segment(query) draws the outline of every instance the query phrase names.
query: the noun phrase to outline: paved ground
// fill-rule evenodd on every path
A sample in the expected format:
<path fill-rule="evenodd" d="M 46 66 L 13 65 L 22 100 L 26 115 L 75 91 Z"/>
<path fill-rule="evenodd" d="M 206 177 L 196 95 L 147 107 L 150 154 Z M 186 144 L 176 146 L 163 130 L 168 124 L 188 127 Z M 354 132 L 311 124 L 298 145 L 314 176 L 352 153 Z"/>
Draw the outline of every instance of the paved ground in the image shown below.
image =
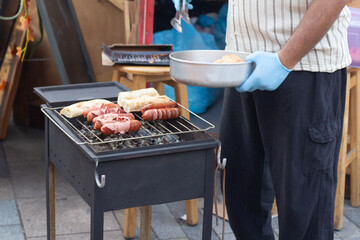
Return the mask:
<path fill-rule="evenodd" d="M 46 240 L 46 224 L 44 150 L 44 130 L 15 126 L 12 122 L 8 129 L 7 139 L 0 144 L 0 240 Z M 56 221 L 57 239 L 68 240 L 89 239 L 90 225 L 90 209 L 86 204 L 60 174 L 56 174 Z M 202 223 L 202 200 L 198 199 L 200 223 L 192 228 L 179 218 L 185 214 L 183 201 L 153 206 L 152 211 L 152 239 L 181 240 L 190 239 L 197 240 L 201 239 Z M 356 209 L 349 206 L 349 202 L 345 201 L 344 229 L 335 233 L 335 239 L 353 240 L 360 239 L 360 208 Z M 123 219 L 123 211 L 112 211 L 105 214 L 104 234 L 106 239 L 122 239 Z M 220 240 L 221 232 L 221 225 L 216 226 L 213 217 L 213 225 L 212 240 Z M 218 112 L 218 105 L 208 111 L 210 120 L 217 125 L 219 119 L 212 114 Z M 225 240 L 231 240 L 235 239 L 227 222 Z M 273 220 L 273 228 L 276 237 L 278 232 L 276 216 Z M 137 240 L 139 235 L 137 232 Z"/>

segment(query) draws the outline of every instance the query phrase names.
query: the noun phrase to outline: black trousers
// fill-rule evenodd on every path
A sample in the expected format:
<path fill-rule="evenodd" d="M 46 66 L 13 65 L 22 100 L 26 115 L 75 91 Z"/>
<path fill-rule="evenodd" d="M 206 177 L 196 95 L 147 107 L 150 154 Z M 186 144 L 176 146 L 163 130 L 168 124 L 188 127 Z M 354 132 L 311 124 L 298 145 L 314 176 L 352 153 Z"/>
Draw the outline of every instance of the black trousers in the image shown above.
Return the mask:
<path fill-rule="evenodd" d="M 226 203 L 231 227 L 237 239 L 241 240 L 260 239 L 274 239 L 271 227 L 271 217 L 270 212 L 275 195 L 276 197 L 279 219 L 280 240 L 324 240 L 333 239 L 334 206 L 337 178 L 337 165 L 342 134 L 342 127 L 346 89 L 346 69 L 342 69 L 332 73 L 316 73 L 304 71 L 291 72 L 287 78 L 276 91 L 257 91 L 250 93 L 239 93 L 233 88 L 226 89 L 221 121 L 220 134 L 220 139 L 222 143 L 222 157 L 227 158 L 226 175 Z"/>

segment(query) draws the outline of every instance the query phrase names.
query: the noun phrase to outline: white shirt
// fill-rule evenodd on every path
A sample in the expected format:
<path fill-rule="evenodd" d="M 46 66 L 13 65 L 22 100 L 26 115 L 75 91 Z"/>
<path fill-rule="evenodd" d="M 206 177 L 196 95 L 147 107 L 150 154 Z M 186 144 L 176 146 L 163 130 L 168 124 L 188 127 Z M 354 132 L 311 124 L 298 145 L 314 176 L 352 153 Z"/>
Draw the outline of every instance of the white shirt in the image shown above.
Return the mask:
<path fill-rule="evenodd" d="M 229 5 L 227 22 L 226 43 L 226 50 L 248 52 L 252 53 L 258 51 L 276 52 L 282 48 L 286 42 L 291 36 L 302 19 L 313 0 L 229 0 Z M 351 62 L 351 57 L 348 50 L 347 33 L 347 28 L 350 22 L 351 13 L 346 5 L 332 26 L 325 36 L 316 45 L 294 68 L 294 70 L 321 72 L 333 72 L 337 70 L 348 66 Z"/>

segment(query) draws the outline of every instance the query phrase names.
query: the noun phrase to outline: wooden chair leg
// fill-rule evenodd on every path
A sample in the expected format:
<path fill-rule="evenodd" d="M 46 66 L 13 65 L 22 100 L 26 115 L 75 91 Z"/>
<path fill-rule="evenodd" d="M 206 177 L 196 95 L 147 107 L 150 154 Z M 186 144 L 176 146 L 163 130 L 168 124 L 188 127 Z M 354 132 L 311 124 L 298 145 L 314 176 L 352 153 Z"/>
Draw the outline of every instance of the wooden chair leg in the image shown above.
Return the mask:
<path fill-rule="evenodd" d="M 197 224 L 198 222 L 198 212 L 197 203 L 197 199 L 193 199 L 189 200 L 185 200 L 185 207 L 187 219 L 187 224 L 191 226 L 193 226 Z"/>
<path fill-rule="evenodd" d="M 351 206 L 356 207 L 360 207 L 360 126 L 359 128 L 360 120 L 360 108 L 359 110 L 360 104 L 360 75 L 359 70 L 353 73 L 352 78 L 356 78 L 355 79 L 356 84 L 351 91 L 350 100 L 351 101 L 350 108 L 350 122 L 351 136 L 350 134 L 351 140 L 350 149 L 356 149 L 356 157 L 350 165 L 351 172 L 350 181 L 350 202 Z"/>
<path fill-rule="evenodd" d="M 344 116 L 343 127 L 342 139 L 339 157 L 338 166 L 338 178 L 337 185 L 335 202 L 334 219 L 334 228 L 337 230 L 341 230 L 343 223 L 343 212 L 344 202 L 345 188 L 346 166 L 345 162 L 347 151 L 347 141 L 348 129 L 349 107 L 349 101 L 350 87 L 347 83 L 346 96 Z M 348 83 L 350 78 L 350 73 L 348 73 Z"/>
<path fill-rule="evenodd" d="M 166 84 L 168 84 L 174 88 L 176 101 L 177 102 L 186 108 L 188 108 L 188 101 L 187 90 L 186 85 L 172 81 L 167 81 Z M 187 218 L 187 224 L 191 226 L 196 225 L 198 222 L 198 213 L 197 202 L 196 198 L 191 200 L 186 200 L 185 202 L 185 206 Z M 189 119 L 190 117 L 189 113 L 183 109 L 181 109 L 182 113 L 181 113 L 185 118 Z"/>
<path fill-rule="evenodd" d="M 352 207 L 359 207 L 360 205 L 359 186 L 360 176 L 359 172 L 360 170 L 359 165 L 360 167 L 359 159 L 357 156 L 353 161 L 350 166 L 351 170 L 350 185 L 350 203 Z"/>
<path fill-rule="evenodd" d="M 119 80 L 120 84 L 121 84 L 130 89 L 133 89 L 133 81 L 123 76 L 120 76 Z"/>
<path fill-rule="evenodd" d="M 133 86 L 132 90 L 136 90 L 146 88 L 146 76 L 139 75 L 135 75 L 134 73 L 133 78 Z"/>
<path fill-rule="evenodd" d="M 134 208 L 125 209 L 124 224 L 123 234 L 124 238 L 128 239 L 135 238 L 136 234 L 136 223 L 137 213 L 137 209 L 136 207 Z"/>
<path fill-rule="evenodd" d="M 176 101 L 177 102 L 181 105 L 188 109 L 189 107 L 188 102 L 188 98 L 186 85 L 170 80 L 171 81 L 166 81 L 165 83 L 173 87 L 174 88 Z M 189 112 L 183 109 L 181 109 L 181 115 L 188 119 L 190 118 Z"/>
<path fill-rule="evenodd" d="M 113 70 L 112 81 L 117 82 L 120 80 L 120 72 L 116 69 Z"/>
<path fill-rule="evenodd" d="M 191 226 L 196 225 L 198 222 L 198 213 L 197 202 L 196 198 L 191 200 L 186 200 L 185 202 L 185 206 L 187 218 L 187 224 Z M 186 85 L 180 83 L 174 82 L 173 86 L 175 91 L 176 101 L 186 108 L 188 109 L 189 107 L 188 102 L 188 98 Z M 185 118 L 190 119 L 190 115 L 189 112 L 188 112 L 183 109 L 182 110 L 182 114 Z"/>
<path fill-rule="evenodd" d="M 179 83 L 174 83 L 176 84 L 174 88 L 175 91 L 176 101 L 186 108 L 188 109 L 189 107 L 188 102 L 188 98 L 186 85 Z M 182 115 L 187 118 L 189 119 L 190 117 L 189 113 L 183 109 L 182 110 Z"/>
<path fill-rule="evenodd" d="M 151 214 L 152 206 L 144 206 L 142 207 L 141 208 L 140 227 L 140 240 L 151 240 Z"/>
<path fill-rule="evenodd" d="M 165 89 L 165 87 L 163 82 L 154 82 L 152 83 L 154 88 L 157 90 L 160 95 L 164 95 L 165 91 L 164 87 Z"/>

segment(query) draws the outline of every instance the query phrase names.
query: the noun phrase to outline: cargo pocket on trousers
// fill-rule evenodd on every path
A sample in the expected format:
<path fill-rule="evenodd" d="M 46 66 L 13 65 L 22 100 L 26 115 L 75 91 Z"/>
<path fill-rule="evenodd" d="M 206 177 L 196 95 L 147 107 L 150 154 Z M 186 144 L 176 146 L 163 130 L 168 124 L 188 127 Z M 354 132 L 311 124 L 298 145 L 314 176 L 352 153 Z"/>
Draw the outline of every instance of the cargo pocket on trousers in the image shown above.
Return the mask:
<path fill-rule="evenodd" d="M 321 174 L 330 167 L 334 163 L 334 159 L 337 159 L 335 155 L 334 157 L 337 140 L 336 140 L 340 133 L 341 127 L 340 119 L 336 119 L 338 120 L 313 127 L 309 127 L 306 141 L 305 145 L 304 156 L 304 160 L 302 166 L 303 174 L 306 176 L 313 176 Z"/>

